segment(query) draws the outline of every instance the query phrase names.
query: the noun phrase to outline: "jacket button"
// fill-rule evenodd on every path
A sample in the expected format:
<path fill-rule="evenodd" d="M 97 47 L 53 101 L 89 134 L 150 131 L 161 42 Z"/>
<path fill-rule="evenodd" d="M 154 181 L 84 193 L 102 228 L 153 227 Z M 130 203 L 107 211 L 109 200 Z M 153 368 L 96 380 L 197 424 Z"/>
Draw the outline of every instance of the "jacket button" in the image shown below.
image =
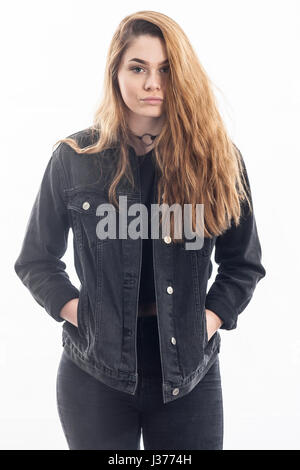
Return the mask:
<path fill-rule="evenodd" d="M 167 287 L 167 292 L 170 294 L 174 293 L 173 292 L 173 288 L 170 286 Z"/>
<path fill-rule="evenodd" d="M 173 337 L 171 338 L 171 342 L 174 346 L 176 344 L 176 340 L 175 337 Z"/>
<path fill-rule="evenodd" d="M 172 240 L 170 236 L 165 236 L 164 238 L 164 242 L 168 244 L 171 243 L 171 239 Z"/>
<path fill-rule="evenodd" d="M 88 210 L 90 206 L 89 202 L 85 201 L 87 202 L 85 202 L 82 204 L 82 208 L 85 210 Z"/>
<path fill-rule="evenodd" d="M 177 395 L 179 392 L 179 388 L 174 388 L 172 392 L 173 395 Z"/>

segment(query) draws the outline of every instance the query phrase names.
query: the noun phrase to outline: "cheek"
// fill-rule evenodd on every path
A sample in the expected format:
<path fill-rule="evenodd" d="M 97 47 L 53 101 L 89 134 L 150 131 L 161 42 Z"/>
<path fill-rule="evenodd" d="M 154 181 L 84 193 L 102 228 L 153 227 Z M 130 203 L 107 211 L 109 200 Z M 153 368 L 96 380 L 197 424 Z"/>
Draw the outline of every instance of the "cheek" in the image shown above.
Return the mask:
<path fill-rule="evenodd" d="M 127 102 L 129 102 L 136 105 L 137 103 L 137 95 L 138 95 L 136 87 L 132 82 L 128 83 L 130 82 L 125 83 L 124 81 L 122 92 L 124 99 Z"/>

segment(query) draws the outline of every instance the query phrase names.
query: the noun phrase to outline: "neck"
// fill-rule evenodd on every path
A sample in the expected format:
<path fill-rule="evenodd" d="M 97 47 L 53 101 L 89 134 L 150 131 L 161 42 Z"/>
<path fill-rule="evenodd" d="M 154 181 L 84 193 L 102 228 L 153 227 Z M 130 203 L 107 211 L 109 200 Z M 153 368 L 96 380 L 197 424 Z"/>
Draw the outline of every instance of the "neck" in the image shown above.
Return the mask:
<path fill-rule="evenodd" d="M 134 149 L 136 153 L 136 155 L 143 155 L 153 149 L 155 144 L 155 139 L 151 145 L 145 145 L 139 138 L 130 135 L 130 144 Z"/>
<path fill-rule="evenodd" d="M 164 114 L 156 118 L 144 116 L 137 115 L 130 112 L 128 116 L 128 125 L 129 129 L 134 135 L 141 136 L 147 133 L 153 135 L 158 135 L 163 127 L 164 119 Z"/>

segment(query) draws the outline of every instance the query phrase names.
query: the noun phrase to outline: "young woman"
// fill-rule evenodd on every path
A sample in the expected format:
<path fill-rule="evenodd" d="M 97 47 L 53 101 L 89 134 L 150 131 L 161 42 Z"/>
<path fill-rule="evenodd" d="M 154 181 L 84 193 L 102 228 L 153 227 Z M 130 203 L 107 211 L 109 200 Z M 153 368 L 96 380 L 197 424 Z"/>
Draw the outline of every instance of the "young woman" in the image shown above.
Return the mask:
<path fill-rule="evenodd" d="M 57 322 L 63 322 L 62 335 L 63 350 L 57 374 L 57 404 L 62 426 L 70 449 L 139 449 L 142 432 L 144 449 L 223 449 L 223 408 L 219 357 L 221 336 L 218 329 L 236 329 L 238 316 L 250 301 L 257 282 L 265 276 L 246 168 L 241 154 L 229 137 L 216 106 L 210 82 L 186 36 L 178 24 L 166 15 L 151 11 L 141 11 L 124 18 L 115 32 L 109 49 L 105 74 L 104 95 L 92 126 L 60 140 L 49 161 L 31 214 L 21 252 L 15 264 L 15 270 L 36 300 Z M 171 208 L 173 204 L 182 209 L 187 205 L 192 208 L 191 233 L 199 243 L 187 242 L 186 225 L 177 237 L 178 211 L 170 213 L 170 231 L 163 231 L 166 211 L 155 219 L 154 206 Z M 61 259 L 66 250 L 69 228 L 73 230 L 75 267 L 81 284 L 80 291 L 71 282 Z M 218 273 L 207 294 L 207 284 L 212 272 L 211 255 L 214 247 Z M 197 209 L 204 206 L 203 225 L 199 221 Z M 155 237 L 152 230 L 158 219 L 159 235 Z"/>

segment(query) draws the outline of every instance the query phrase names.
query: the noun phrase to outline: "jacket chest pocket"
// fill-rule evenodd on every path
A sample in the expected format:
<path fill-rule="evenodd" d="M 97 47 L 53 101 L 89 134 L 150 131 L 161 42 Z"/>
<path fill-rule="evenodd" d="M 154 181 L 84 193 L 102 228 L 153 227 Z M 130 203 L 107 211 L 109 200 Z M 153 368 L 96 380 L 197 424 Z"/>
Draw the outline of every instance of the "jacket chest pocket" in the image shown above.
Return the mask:
<path fill-rule="evenodd" d="M 83 191 L 75 194 L 69 194 L 68 197 L 67 208 L 70 212 L 73 222 L 74 234 L 78 243 L 81 248 L 88 246 L 93 249 L 101 240 L 98 223 L 99 223 L 105 213 L 105 208 L 107 211 L 110 205 L 107 200 L 104 192 L 95 193 Z"/>

